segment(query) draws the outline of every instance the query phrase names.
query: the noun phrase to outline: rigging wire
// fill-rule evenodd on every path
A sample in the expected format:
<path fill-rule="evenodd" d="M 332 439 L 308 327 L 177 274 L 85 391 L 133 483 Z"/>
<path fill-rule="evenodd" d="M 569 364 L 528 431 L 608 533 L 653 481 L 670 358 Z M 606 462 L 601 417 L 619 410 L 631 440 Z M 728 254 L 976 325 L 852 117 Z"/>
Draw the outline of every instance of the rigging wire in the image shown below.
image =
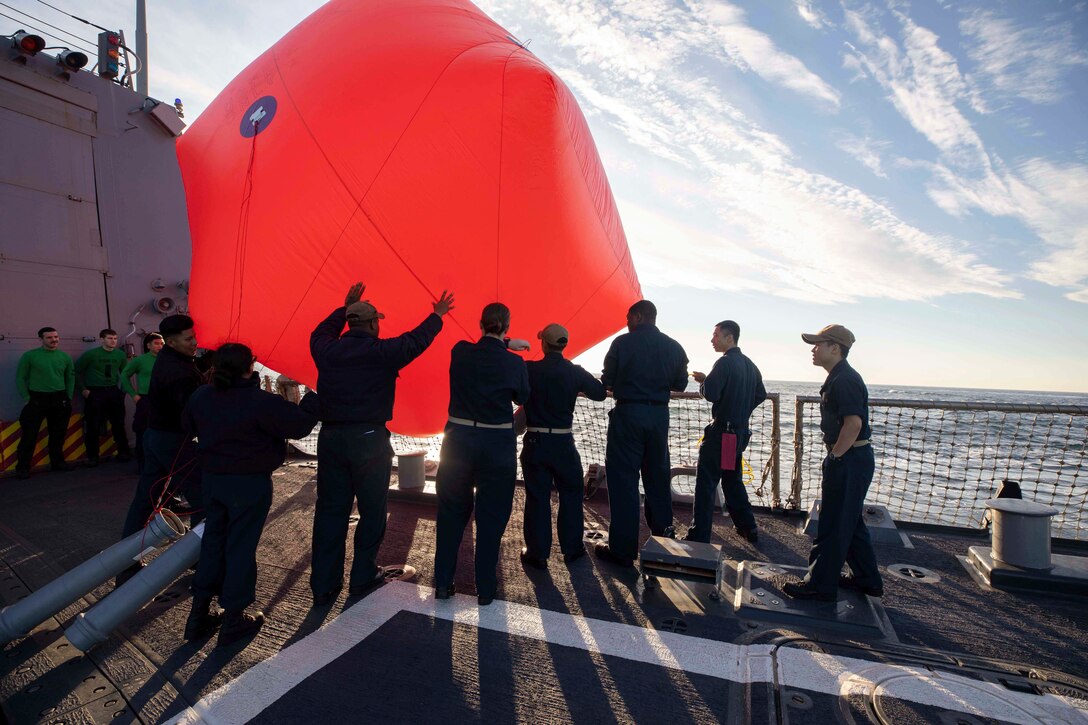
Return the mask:
<path fill-rule="evenodd" d="M 83 23 L 91 26 L 101 31 L 110 32 L 115 32 L 107 28 L 103 27 L 67 12 L 43 0 L 36 0 L 40 3 L 60 13 Z"/>

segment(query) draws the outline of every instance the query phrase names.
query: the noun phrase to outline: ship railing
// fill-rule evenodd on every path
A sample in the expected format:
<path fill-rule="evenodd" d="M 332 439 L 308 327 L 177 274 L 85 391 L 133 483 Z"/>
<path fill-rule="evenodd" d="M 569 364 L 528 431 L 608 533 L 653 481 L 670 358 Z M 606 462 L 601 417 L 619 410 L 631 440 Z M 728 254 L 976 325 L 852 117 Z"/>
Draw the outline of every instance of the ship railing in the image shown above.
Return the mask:
<path fill-rule="evenodd" d="M 1052 521 L 1054 537 L 1088 541 L 1088 473 L 1083 466 L 1088 440 L 1088 406 L 1069 406 L 893 399 L 870 399 L 870 419 L 877 468 L 866 501 L 886 506 L 897 521 L 975 528 L 984 524 L 985 501 L 994 496 L 1002 480 L 1018 480 L 1025 497 L 1059 509 Z M 820 495 L 821 465 L 826 452 L 819 427 L 819 396 L 797 396 L 792 407 L 779 393 L 769 393 L 768 400 L 754 411 L 750 423 L 752 438 L 745 453 L 744 477 L 752 503 L 774 509 L 807 510 Z M 669 445 L 674 497 L 682 502 L 693 496 L 699 447 L 704 427 L 711 422 L 710 405 L 697 393 L 674 393 L 670 405 Z M 599 403 L 580 397 L 576 406 L 573 430 L 584 468 L 605 463 L 608 415 L 615 405 L 611 398 Z M 391 443 L 397 452 L 424 451 L 428 461 L 438 461 L 442 437 L 414 438 L 393 434 Z M 316 432 L 295 446 L 310 455 L 316 454 Z M 782 490 L 782 469 L 792 471 L 788 490 Z M 783 431 L 792 432 L 792 441 L 783 442 Z"/>
<path fill-rule="evenodd" d="M 1084 467 L 1088 428 L 1088 406 L 1011 404 L 981 402 L 871 399 L 869 405 L 876 470 L 866 501 L 886 506 L 894 519 L 900 521 L 973 528 L 983 525 L 987 499 L 993 498 L 1002 480 L 1018 481 L 1024 497 L 1053 507 L 1060 512 L 1051 520 L 1054 537 L 1081 540 L 1088 539 L 1088 472 Z M 806 509 L 820 496 L 821 468 L 826 451 L 819 425 L 819 396 L 797 396 L 794 408 L 792 477 L 785 508 Z"/>
<path fill-rule="evenodd" d="M 756 409 L 751 419 L 752 439 L 745 454 L 745 480 L 749 487 L 749 495 L 757 505 L 780 507 L 782 503 L 780 449 L 780 396 L 773 392 L 764 403 Z M 670 412 L 669 444 L 673 492 L 680 501 L 693 497 L 699 445 L 703 430 L 711 421 L 710 405 L 697 393 L 673 393 L 669 406 Z M 608 417 L 615 404 L 612 397 L 598 403 L 581 396 L 576 404 L 573 427 L 574 437 L 585 469 L 592 465 L 604 467 Z M 423 451 L 427 461 L 439 461 L 442 435 L 421 438 L 392 434 L 391 443 L 397 453 Z M 317 429 L 303 440 L 291 442 L 297 449 L 309 455 L 316 455 Z M 274 385 L 266 379 L 266 389 L 275 390 Z M 522 476 L 519 459 L 518 478 Z M 519 455 L 522 440 L 518 438 Z"/>

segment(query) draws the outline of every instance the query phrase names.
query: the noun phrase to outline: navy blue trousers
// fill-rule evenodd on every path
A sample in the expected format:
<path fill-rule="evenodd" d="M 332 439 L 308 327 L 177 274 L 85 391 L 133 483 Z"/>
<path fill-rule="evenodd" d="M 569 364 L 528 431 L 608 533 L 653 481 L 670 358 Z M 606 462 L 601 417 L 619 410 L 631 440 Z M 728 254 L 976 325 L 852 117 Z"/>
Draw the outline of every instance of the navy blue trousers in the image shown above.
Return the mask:
<path fill-rule="evenodd" d="M 149 428 L 145 431 L 143 440 L 144 464 L 124 525 L 122 539 L 144 528 L 151 517 L 157 503 L 166 503 L 169 496 L 179 491 L 183 493 L 191 506 L 200 507 L 203 500 L 200 469 L 195 458 L 196 445 L 181 432 L 161 431 Z M 190 526 L 196 526 L 204 517 L 203 512 L 199 510 L 190 515 Z"/>
<path fill-rule="evenodd" d="M 619 405 L 610 412 L 606 450 L 606 476 L 610 510 L 609 547 L 619 557 L 637 559 L 639 547 L 639 483 L 640 473 L 645 494 L 644 515 L 653 535 L 662 535 L 673 522 L 668 441 L 669 412 L 667 406 L 633 405 Z"/>
<path fill-rule="evenodd" d="M 352 506 L 356 504 L 360 518 L 354 533 L 354 553 L 349 585 L 363 586 L 378 574 L 377 558 L 386 530 L 387 502 L 393 454 L 388 430 L 382 426 L 359 423 L 355 424 L 323 424 L 319 433 L 318 454 L 317 497 L 314 514 L 311 575 L 310 580 L 312 591 L 319 595 L 342 587 L 346 549 L 346 538 Z"/>
<path fill-rule="evenodd" d="M 205 517 L 199 562 L 191 586 L 195 598 L 209 599 L 218 595 L 220 606 L 229 611 L 241 611 L 254 601 L 257 577 L 256 551 L 272 501 L 272 482 L 270 474 L 220 474 L 205 472 L 202 478 Z"/>
<path fill-rule="evenodd" d="M 548 558 L 552 545 L 551 495 L 553 487 L 558 491 L 559 503 L 557 526 L 560 547 L 563 554 L 574 554 L 583 549 L 584 521 L 582 504 L 583 494 L 583 467 L 572 434 L 558 434 L 527 432 L 524 438 L 521 460 L 526 492 L 523 525 L 524 541 L 530 556 L 541 559 Z"/>
<path fill-rule="evenodd" d="M 883 584 L 868 530 L 862 519 L 865 497 L 875 471 L 874 453 L 871 445 L 849 449 L 841 459 L 833 462 L 825 457 L 821 490 L 821 502 L 817 533 L 809 558 L 810 566 L 804 582 L 817 592 L 836 593 L 842 565 L 847 563 L 857 582 L 864 587 L 878 587 Z"/>
<path fill-rule="evenodd" d="M 693 525 L 686 535 L 687 540 L 710 543 L 714 505 L 719 482 L 723 488 L 726 510 L 736 528 L 743 531 L 753 530 L 757 528 L 751 505 L 743 482 L 742 455 L 750 440 L 752 434 L 747 431 L 737 434 L 737 451 L 733 471 L 723 471 L 721 467 L 721 440 L 723 429 L 712 424 L 705 427 L 703 440 L 699 449 L 693 512 Z"/>
<path fill-rule="evenodd" d="M 475 576 L 477 595 L 493 597 L 497 589 L 497 565 L 501 541 L 511 514 L 516 476 L 516 439 L 513 429 L 484 429 L 451 424 L 446 427 L 442 445 L 440 465 L 436 480 L 438 501 L 434 580 L 439 589 L 453 583 L 459 551 L 465 528 L 474 512 L 476 524 L 475 557 Z"/>

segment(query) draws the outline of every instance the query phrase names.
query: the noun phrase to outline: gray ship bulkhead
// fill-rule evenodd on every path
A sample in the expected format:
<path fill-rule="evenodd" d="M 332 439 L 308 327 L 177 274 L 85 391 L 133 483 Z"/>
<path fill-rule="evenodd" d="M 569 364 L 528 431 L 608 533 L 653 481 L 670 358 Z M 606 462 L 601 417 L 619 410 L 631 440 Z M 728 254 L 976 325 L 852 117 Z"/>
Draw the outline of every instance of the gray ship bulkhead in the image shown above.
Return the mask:
<path fill-rule="evenodd" d="M 4 227 L 0 239 L 0 397 L 0 421 L 14 421 L 23 405 L 12 382 L 21 353 L 40 345 L 35 331 L 46 325 L 59 329 L 62 349 L 75 357 L 98 343 L 98 330 L 111 326 L 140 353 L 141 331 L 155 331 L 163 315 L 154 306 L 172 311 L 186 308 L 191 246 L 186 207 L 174 136 L 146 111 L 152 106 L 135 92 L 84 70 L 71 73 L 68 81 L 62 78 L 51 51 L 43 51 L 20 65 L 7 57 L 16 51 L 0 48 L 0 217 Z M 154 280 L 161 281 L 162 289 L 151 289 Z"/>

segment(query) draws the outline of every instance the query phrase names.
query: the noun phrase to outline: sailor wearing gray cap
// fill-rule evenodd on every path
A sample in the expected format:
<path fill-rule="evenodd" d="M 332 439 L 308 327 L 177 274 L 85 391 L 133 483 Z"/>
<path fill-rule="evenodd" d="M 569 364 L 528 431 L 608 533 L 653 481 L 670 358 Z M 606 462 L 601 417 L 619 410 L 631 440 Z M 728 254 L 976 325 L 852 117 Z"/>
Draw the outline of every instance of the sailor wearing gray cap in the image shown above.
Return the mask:
<path fill-rule="evenodd" d="M 818 530 L 809 558 L 810 567 L 802 582 L 785 584 L 782 591 L 792 598 L 835 601 L 839 587 L 856 590 L 871 596 L 883 596 L 883 585 L 869 533 L 862 517 L 865 497 L 873 477 L 875 466 L 868 415 L 868 392 L 863 380 L 846 359 L 855 341 L 853 333 L 841 325 L 831 324 L 814 334 L 803 334 L 801 339 L 812 345 L 812 363 L 827 370 L 828 375 L 821 389 L 821 429 L 828 452 L 822 466 L 821 503 Z M 840 576 L 843 563 L 849 564 L 853 576 Z"/>
<path fill-rule="evenodd" d="M 444 292 L 432 305 L 433 311 L 414 329 L 392 338 L 379 338 L 380 322 L 386 316 L 367 300 L 360 300 L 365 287 L 360 281 L 350 288 L 343 306 L 336 309 L 314 329 L 310 339 L 310 350 L 318 370 L 318 394 L 319 419 L 317 497 L 314 515 L 311 580 L 315 607 L 331 603 L 342 590 L 346 539 L 352 504 L 356 503 L 360 517 L 354 536 L 354 554 L 348 593 L 361 596 L 383 582 L 385 570 L 375 562 L 386 530 L 387 499 L 393 452 L 386 423 L 392 418 L 398 372 L 424 352 L 443 328 L 442 317 L 453 309 L 453 296 Z"/>
<path fill-rule="evenodd" d="M 603 401 L 606 396 L 604 385 L 583 368 L 566 359 L 563 353 L 569 342 L 569 332 L 561 325 L 552 322 L 538 333 L 544 355 L 542 360 L 526 362 L 530 393 L 524 407 L 527 426 L 521 457 L 526 496 L 523 524 L 525 545 L 521 554 L 521 562 L 539 569 L 546 568 L 552 545 L 551 493 L 554 485 L 559 497 L 559 508 L 556 522 L 560 547 L 565 563 L 572 563 L 584 555 L 584 521 L 582 503 L 583 468 L 572 430 L 574 409 L 580 392 L 592 400 Z"/>

